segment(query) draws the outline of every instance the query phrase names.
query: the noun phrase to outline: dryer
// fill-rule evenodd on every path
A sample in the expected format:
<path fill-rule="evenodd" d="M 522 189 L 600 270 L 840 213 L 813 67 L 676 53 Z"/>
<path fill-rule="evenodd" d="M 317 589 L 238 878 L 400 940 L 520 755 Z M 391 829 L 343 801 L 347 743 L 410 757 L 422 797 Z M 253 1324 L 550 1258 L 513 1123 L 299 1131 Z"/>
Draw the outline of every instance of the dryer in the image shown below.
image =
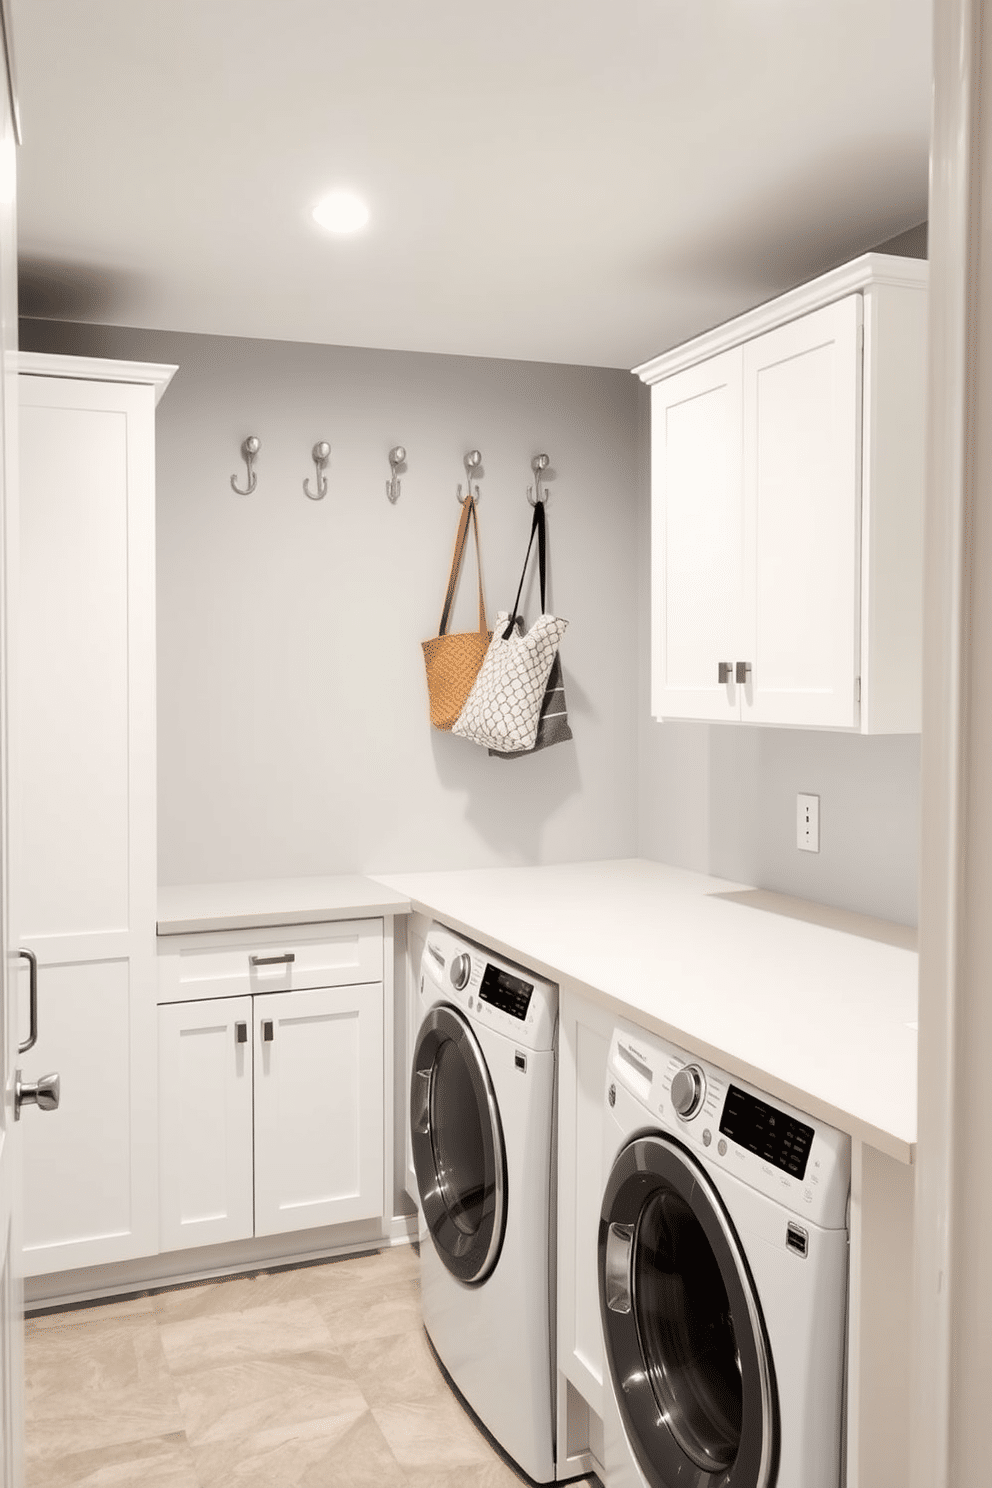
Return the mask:
<path fill-rule="evenodd" d="M 851 1143 L 843 1134 L 669 1043 L 623 1022 L 614 1031 L 607 1065 L 605 1175 L 598 1244 L 600 1302 L 606 1363 L 604 1432 L 606 1488 L 836 1488 L 841 1484 Z"/>
<path fill-rule="evenodd" d="M 544 1484 L 555 1479 L 553 1339 L 553 1139 L 558 997 L 556 986 L 435 923 L 427 933 L 420 976 L 420 1027 L 414 1044 L 411 1078 L 411 1141 L 419 1195 L 422 1304 L 424 1325 L 436 1352 L 462 1396 L 506 1452 L 533 1479 Z"/>

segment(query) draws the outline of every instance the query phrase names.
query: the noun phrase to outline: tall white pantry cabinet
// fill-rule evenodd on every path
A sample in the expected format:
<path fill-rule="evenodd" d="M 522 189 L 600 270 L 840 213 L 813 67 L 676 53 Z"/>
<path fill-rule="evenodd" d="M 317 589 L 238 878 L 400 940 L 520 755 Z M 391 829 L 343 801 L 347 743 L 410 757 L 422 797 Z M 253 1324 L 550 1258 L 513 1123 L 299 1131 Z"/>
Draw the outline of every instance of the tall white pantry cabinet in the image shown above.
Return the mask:
<path fill-rule="evenodd" d="M 24 1269 L 26 1276 L 118 1261 L 157 1252 L 155 564 L 155 407 L 176 368 L 21 353 L 20 358 L 20 823 L 15 879 L 22 944 L 38 957 L 38 1043 L 21 1061 L 25 1081 L 55 1070 L 61 1077 L 61 1106 L 24 1122 Z"/>

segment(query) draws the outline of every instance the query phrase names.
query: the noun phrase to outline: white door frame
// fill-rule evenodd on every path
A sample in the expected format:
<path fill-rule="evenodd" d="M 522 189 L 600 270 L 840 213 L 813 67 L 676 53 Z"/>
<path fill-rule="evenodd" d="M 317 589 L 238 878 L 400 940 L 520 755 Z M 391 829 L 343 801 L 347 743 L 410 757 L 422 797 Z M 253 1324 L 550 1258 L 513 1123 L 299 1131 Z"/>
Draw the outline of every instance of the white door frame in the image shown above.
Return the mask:
<path fill-rule="evenodd" d="M 987 1181 L 992 1110 L 984 1088 L 992 1055 L 992 673 L 992 394 L 992 253 L 981 211 L 992 171 L 992 23 L 982 0 L 935 0 L 933 126 L 931 156 L 928 435 L 927 439 L 920 907 L 919 1123 L 916 1186 L 912 1488 L 958 1488 L 987 1478 L 988 1336 L 992 1289 L 987 1240 L 992 1226 L 992 1186 Z"/>

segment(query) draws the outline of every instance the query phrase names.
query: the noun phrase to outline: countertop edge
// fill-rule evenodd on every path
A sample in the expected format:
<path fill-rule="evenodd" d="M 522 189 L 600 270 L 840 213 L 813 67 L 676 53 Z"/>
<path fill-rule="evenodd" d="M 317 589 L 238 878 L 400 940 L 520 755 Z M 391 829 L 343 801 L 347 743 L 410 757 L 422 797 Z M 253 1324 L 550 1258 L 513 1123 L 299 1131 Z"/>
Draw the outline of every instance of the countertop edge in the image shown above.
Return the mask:
<path fill-rule="evenodd" d="M 331 875 L 314 880 L 273 880 L 253 882 L 159 886 L 156 937 L 166 939 L 170 936 L 230 930 L 275 929 L 287 926 L 330 923 L 347 919 L 408 915 L 411 901 L 406 895 L 388 885 L 362 875 L 337 875 Z"/>
<path fill-rule="evenodd" d="M 492 934 L 428 901 L 418 898 L 415 893 L 410 896 L 411 911 L 441 920 L 445 925 L 477 941 L 481 938 L 496 952 L 555 981 L 559 986 L 607 1009 L 624 1019 L 683 1046 L 704 1058 L 710 1058 L 728 1073 L 747 1080 L 772 1096 L 783 1100 L 874 1148 L 904 1165 L 912 1165 L 915 1161 L 917 1140 L 879 1126 L 741 1059 L 725 1048 L 710 1043 L 596 986 L 577 979 L 522 947 Z"/>

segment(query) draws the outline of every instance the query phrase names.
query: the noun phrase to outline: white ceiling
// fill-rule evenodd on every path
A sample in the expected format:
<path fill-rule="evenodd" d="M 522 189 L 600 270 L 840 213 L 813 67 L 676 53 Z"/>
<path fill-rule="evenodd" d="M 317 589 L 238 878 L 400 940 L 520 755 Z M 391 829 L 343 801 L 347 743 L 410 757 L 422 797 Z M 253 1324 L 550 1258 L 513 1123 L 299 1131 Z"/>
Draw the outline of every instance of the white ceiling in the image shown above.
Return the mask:
<path fill-rule="evenodd" d="M 22 127 L 19 205 L 23 309 L 42 316 L 211 333 L 627 367 L 923 221 L 927 210 L 931 0 L 350 0 L 12 0 Z M 359 238 L 330 239 L 309 218 L 319 195 L 344 183 L 368 197 L 373 221 Z"/>

